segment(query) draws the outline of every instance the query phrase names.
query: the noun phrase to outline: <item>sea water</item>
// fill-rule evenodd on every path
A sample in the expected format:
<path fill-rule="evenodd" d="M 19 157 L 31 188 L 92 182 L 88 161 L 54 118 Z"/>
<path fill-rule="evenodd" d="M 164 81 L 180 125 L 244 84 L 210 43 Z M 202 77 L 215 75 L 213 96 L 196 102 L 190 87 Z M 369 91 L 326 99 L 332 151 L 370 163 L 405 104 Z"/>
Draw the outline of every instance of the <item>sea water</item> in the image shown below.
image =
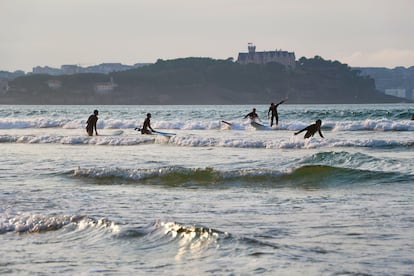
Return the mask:
<path fill-rule="evenodd" d="M 412 275 L 414 270 L 414 137 L 413 104 L 361 105 L 283 105 L 278 106 L 279 124 L 271 129 L 268 125 L 268 105 L 194 106 L 14 106 L 4 105 L 0 107 L 0 274 L 132 275 L 304 275 Z M 142 135 L 133 129 L 142 125 L 147 112 L 152 112 L 152 128 L 176 135 Z M 85 122 L 94 109 L 99 109 L 98 136 L 86 136 Z M 305 140 L 303 132 L 295 136 L 295 132 L 313 123 L 321 118 L 323 138 L 318 135 Z M 266 128 L 256 129 L 244 117 L 254 106 Z"/>

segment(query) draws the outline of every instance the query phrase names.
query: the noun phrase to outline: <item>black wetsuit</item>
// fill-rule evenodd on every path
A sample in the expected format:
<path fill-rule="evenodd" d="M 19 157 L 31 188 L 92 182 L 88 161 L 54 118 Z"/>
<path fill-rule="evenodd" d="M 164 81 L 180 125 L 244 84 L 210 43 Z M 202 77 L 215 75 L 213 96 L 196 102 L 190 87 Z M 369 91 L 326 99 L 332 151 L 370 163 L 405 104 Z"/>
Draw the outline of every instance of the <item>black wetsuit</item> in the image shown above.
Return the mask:
<path fill-rule="evenodd" d="M 273 103 L 269 108 L 268 115 L 268 117 L 271 112 L 271 122 L 270 126 L 273 126 L 273 122 L 275 117 L 276 125 L 278 125 L 278 116 L 277 107 L 281 104 L 285 102 L 285 100 L 284 100 L 275 105 Z"/>
<path fill-rule="evenodd" d="M 87 123 L 86 130 L 89 136 L 92 136 L 93 134 L 93 132 L 94 128 L 96 132 L 96 126 L 98 119 L 97 115 L 93 114 L 91 115 L 90 115 L 87 121 Z"/>
<path fill-rule="evenodd" d="M 310 125 L 307 127 L 295 133 L 295 135 L 296 135 L 306 130 L 307 131 L 304 137 L 305 138 L 313 137 L 316 132 L 318 132 L 321 137 L 324 138 L 324 137 L 321 132 L 320 123 L 319 125 L 315 123 L 315 124 Z"/>
<path fill-rule="evenodd" d="M 256 112 L 253 111 L 249 113 L 243 118 L 247 118 L 248 117 L 253 120 L 257 118 L 258 118 L 258 116 Z"/>
<path fill-rule="evenodd" d="M 150 134 L 152 133 L 148 130 L 150 129 L 153 133 L 154 131 L 151 127 L 150 122 L 150 118 L 147 117 L 144 122 L 143 127 L 141 129 L 141 134 Z"/>

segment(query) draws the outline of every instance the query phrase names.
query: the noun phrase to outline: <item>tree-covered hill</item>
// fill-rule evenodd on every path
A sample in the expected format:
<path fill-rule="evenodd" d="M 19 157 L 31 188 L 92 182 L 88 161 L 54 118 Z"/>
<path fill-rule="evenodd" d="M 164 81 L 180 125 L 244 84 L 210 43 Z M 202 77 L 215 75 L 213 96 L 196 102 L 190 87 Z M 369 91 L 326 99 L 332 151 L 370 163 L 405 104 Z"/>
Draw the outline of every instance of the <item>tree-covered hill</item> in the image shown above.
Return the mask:
<path fill-rule="evenodd" d="M 267 103 L 289 97 L 289 103 L 363 103 L 400 102 L 402 99 L 387 96 L 375 90 L 375 84 L 372 78 L 360 75 L 359 72 L 337 61 L 329 61 L 317 56 L 311 59 L 301 58 L 294 70 L 277 63 L 241 65 L 231 60 L 217 60 L 209 58 L 183 58 L 172 60 L 159 60 L 154 64 L 122 72 L 115 72 L 108 75 L 102 74 L 82 74 L 58 76 L 40 75 L 33 75 L 16 78 L 9 83 L 9 89 L 6 94 L 0 97 L 0 103 L 35 104 L 254 104 Z M 102 91 L 97 88 L 99 84 L 107 85 L 111 89 Z M 59 83 L 57 86 L 50 85 L 51 82 Z"/>

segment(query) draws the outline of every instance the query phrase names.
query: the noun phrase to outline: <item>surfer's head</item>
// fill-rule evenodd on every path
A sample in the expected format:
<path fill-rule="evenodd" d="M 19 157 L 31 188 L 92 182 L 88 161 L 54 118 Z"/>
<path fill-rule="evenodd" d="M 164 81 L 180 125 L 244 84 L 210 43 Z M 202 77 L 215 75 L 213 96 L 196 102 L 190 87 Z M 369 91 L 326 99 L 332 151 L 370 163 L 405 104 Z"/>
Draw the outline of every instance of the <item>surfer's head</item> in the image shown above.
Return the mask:
<path fill-rule="evenodd" d="M 316 119 L 316 124 L 320 126 L 321 124 L 321 120 L 319 118 L 317 121 Z"/>
<path fill-rule="evenodd" d="M 147 116 L 148 118 L 151 117 L 151 113 L 147 113 Z"/>
<path fill-rule="evenodd" d="M 98 110 L 94 110 L 93 114 L 94 113 L 96 115 L 98 115 L 99 111 L 98 113 Z"/>

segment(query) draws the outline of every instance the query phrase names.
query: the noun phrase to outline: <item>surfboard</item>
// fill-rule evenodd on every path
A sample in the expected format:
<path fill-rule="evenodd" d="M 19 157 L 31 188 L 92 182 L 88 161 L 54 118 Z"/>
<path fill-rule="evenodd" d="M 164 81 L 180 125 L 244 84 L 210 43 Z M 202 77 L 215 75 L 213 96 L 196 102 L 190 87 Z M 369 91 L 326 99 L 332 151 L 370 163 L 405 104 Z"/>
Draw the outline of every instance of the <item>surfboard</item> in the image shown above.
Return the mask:
<path fill-rule="evenodd" d="M 176 135 L 175 133 L 165 132 L 157 131 L 156 130 L 154 134 L 157 134 L 170 137 Z"/>
<path fill-rule="evenodd" d="M 268 129 L 268 127 L 260 123 L 255 121 L 251 121 L 250 124 L 255 128 L 258 130 L 261 130 Z"/>
<path fill-rule="evenodd" d="M 122 130 L 105 130 L 99 131 L 98 129 L 99 136 L 117 136 L 122 135 L 124 131 Z"/>
<path fill-rule="evenodd" d="M 175 133 L 165 132 L 159 131 L 156 131 L 152 132 L 148 135 L 155 135 L 157 134 L 170 137 L 176 135 Z M 141 131 L 141 128 L 136 128 L 133 130 L 135 130 L 139 132 Z"/>
<path fill-rule="evenodd" d="M 111 135 L 115 136 L 122 135 L 124 131 L 122 130 L 113 130 L 115 131 L 111 131 L 113 132 L 108 135 Z"/>

